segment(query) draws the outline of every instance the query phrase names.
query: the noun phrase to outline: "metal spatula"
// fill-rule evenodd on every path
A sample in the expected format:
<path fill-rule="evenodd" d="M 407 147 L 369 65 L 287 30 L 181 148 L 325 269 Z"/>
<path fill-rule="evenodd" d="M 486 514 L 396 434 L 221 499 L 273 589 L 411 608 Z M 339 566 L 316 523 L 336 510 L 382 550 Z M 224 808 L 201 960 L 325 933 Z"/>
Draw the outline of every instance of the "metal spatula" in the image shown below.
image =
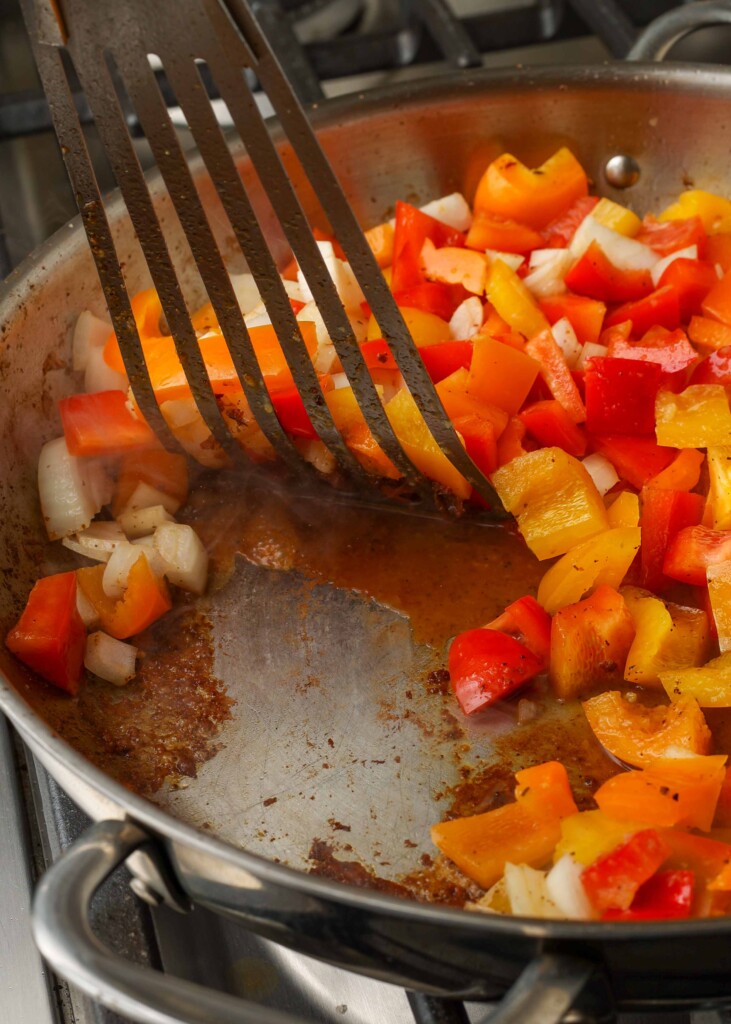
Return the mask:
<path fill-rule="evenodd" d="M 252 414 L 277 453 L 290 465 L 301 468 L 303 459 L 277 419 L 229 276 L 176 133 L 148 54 L 156 55 L 195 140 L 267 310 L 311 422 L 343 472 L 361 489 L 376 487 L 346 445 L 331 416 L 274 259 L 200 77 L 203 63 L 221 95 L 311 291 L 372 435 L 423 503 L 434 502 L 434 486 L 417 471 L 397 440 L 294 187 L 255 100 L 248 75 L 262 86 L 343 250 L 435 441 L 451 462 L 498 513 L 501 506 L 492 487 L 467 454 L 444 409 L 369 246 L 306 116 L 257 22 L 253 4 L 240 0 L 90 0 L 21 0 L 44 89 L 136 400 L 154 429 L 164 430 L 120 266 L 69 82 L 75 73 L 128 209 L 194 399 L 214 438 L 228 451 L 237 448 L 225 426 L 211 387 L 167 242 L 135 151 L 125 108 L 131 104 L 150 145 L 227 344 Z"/>

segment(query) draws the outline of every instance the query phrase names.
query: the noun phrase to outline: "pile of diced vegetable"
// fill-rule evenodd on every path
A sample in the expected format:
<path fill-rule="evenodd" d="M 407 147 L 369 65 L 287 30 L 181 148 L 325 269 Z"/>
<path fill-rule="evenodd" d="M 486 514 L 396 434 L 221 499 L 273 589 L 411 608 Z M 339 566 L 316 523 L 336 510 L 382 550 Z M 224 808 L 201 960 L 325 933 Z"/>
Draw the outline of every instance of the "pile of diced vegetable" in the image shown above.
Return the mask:
<path fill-rule="evenodd" d="M 517 772 L 516 800 L 486 814 L 443 822 L 432 830 L 438 848 L 487 893 L 477 906 L 492 911 L 545 917 L 639 919 L 713 915 L 731 910 L 731 774 L 724 753 L 715 753 L 703 709 L 731 705 L 731 201 L 699 190 L 685 191 L 667 210 L 643 217 L 612 201 L 589 196 L 587 175 L 571 152 L 562 148 L 535 171 L 506 153 L 485 169 L 472 204 L 456 193 L 419 208 L 399 201 L 393 220 L 368 230 L 367 237 L 447 412 L 473 461 L 487 475 L 534 556 L 550 563 L 536 594 L 514 601 L 494 622 L 456 637 L 448 651 L 451 686 L 464 714 L 473 715 L 546 675 L 558 700 L 581 698 L 588 723 L 603 747 L 627 767 L 596 790 L 596 809 L 578 812 L 564 767 L 553 761 Z M 207 555 L 193 528 L 173 520 L 189 490 L 185 456 L 166 451 L 138 413 L 111 326 L 85 311 L 74 328 L 74 368 L 84 377 L 84 390 L 59 403 L 63 435 L 43 447 L 39 462 L 39 499 L 49 534 L 94 564 L 39 580 L 6 643 L 17 656 L 54 685 L 75 694 L 84 671 L 120 685 L 135 676 L 136 648 L 127 642 L 171 608 L 170 584 L 201 595 L 206 587 Z M 482 502 L 435 444 L 336 240 L 318 232 L 319 245 L 396 435 L 408 456 L 426 476 L 464 501 Z M 366 425 L 303 274 L 294 261 L 282 272 L 285 286 L 332 417 L 356 457 L 377 477 L 400 476 Z M 226 458 L 197 411 L 154 290 L 135 296 L 133 310 L 161 412 L 183 449 L 205 467 L 225 466 Z M 231 275 L 274 410 L 304 457 L 327 475 L 335 465 L 309 420 L 252 276 Z M 234 437 L 255 462 L 275 457 L 251 413 L 210 304 L 195 313 L 194 323 L 216 400 Z"/>

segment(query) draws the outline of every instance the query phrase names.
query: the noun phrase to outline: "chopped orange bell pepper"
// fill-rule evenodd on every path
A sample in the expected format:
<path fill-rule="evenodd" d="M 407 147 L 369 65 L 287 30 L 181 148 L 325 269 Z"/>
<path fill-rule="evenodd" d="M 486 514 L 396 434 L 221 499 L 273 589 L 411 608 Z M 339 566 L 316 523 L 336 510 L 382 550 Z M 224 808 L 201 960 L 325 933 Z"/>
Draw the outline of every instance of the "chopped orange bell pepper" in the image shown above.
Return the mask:
<path fill-rule="evenodd" d="M 393 261 L 394 227 L 389 221 L 375 226 L 365 231 L 365 237 L 378 264 L 382 269 L 389 266 Z"/>
<path fill-rule="evenodd" d="M 529 449 L 525 447 L 523 443 L 526 433 L 526 429 L 519 417 L 511 416 L 507 425 L 497 442 L 497 450 L 498 466 L 503 466 L 522 455 L 526 454 Z"/>
<path fill-rule="evenodd" d="M 586 421 L 586 409 L 563 353 L 556 342 L 550 330 L 546 330 L 532 338 L 526 346 L 526 353 L 539 363 L 541 374 L 554 397 L 563 407 L 575 424 Z"/>
<path fill-rule="evenodd" d="M 664 469 L 647 481 L 646 486 L 675 491 L 692 491 L 698 483 L 704 458 L 704 454 L 693 447 L 681 450 L 672 462 Z"/>
<path fill-rule="evenodd" d="M 583 708 L 592 731 L 605 749 L 615 757 L 632 766 L 642 768 L 658 759 L 675 755 L 704 755 L 710 752 L 712 737 L 701 710 L 694 698 L 685 698 L 675 704 L 648 707 L 636 700 L 631 702 L 619 691 L 606 691 L 582 703 Z"/>
<path fill-rule="evenodd" d="M 679 394 L 662 390 L 657 395 L 655 408 L 657 441 L 660 445 L 678 448 L 706 448 L 710 446 L 731 446 L 731 415 L 727 393 L 723 385 L 691 385 Z"/>
<path fill-rule="evenodd" d="M 140 633 L 170 609 L 172 604 L 167 586 L 164 579 L 160 579 L 151 571 L 146 556 L 142 552 L 129 573 L 128 582 L 123 597 L 117 601 L 108 597 L 104 591 L 102 582 L 105 566 L 101 565 L 77 570 L 77 580 L 79 586 L 100 617 L 102 629 L 117 639 L 124 639 Z"/>
<path fill-rule="evenodd" d="M 711 827 L 725 772 L 726 754 L 689 757 L 675 757 L 659 759 L 643 770 L 622 773 L 607 780 L 595 793 L 595 800 L 605 815 L 620 820 L 641 820 L 657 827 L 683 826 L 707 831 Z"/>
<path fill-rule="evenodd" d="M 520 531 L 529 547 L 540 560 L 563 554 L 581 541 L 607 528 L 607 516 L 603 502 L 589 474 L 580 462 L 559 448 L 544 448 L 516 458 L 493 473 L 493 483 L 505 508 L 516 517 Z"/>
<path fill-rule="evenodd" d="M 540 812 L 561 818 L 578 813 L 565 766 L 557 761 L 550 761 L 516 772 L 516 783 L 515 796 L 517 801 Z"/>
<path fill-rule="evenodd" d="M 676 701 L 684 696 L 693 696 L 701 707 L 731 707 L 731 651 L 727 651 L 700 667 L 669 670 L 660 674 L 662 684 L 671 700 Z"/>
<path fill-rule="evenodd" d="M 386 412 L 398 439 L 407 455 L 425 476 L 441 484 L 461 498 L 468 498 L 472 489 L 460 472 L 455 469 L 434 440 L 413 397 L 406 389 L 401 389 L 386 405 Z"/>
<path fill-rule="evenodd" d="M 504 874 L 505 863 L 527 864 L 538 867 L 546 863 L 561 835 L 561 816 L 572 812 L 573 798 L 565 792 L 567 784 L 554 762 L 545 767 L 541 766 L 519 773 L 517 792 L 523 793 L 516 801 L 483 814 L 442 822 L 432 827 L 431 834 L 433 843 L 468 876 L 486 890 Z M 559 782 L 558 795 L 550 793 L 547 786 Z"/>
<path fill-rule="evenodd" d="M 727 325 L 731 325 L 731 273 L 727 272 L 709 291 L 701 303 L 701 309 L 704 316 L 709 317 Z"/>
<path fill-rule="evenodd" d="M 549 676 L 554 691 L 560 699 L 570 699 L 621 678 L 627 654 L 634 636 L 634 629 L 631 618 L 621 594 L 609 586 L 600 586 L 589 598 L 561 609 L 553 616 Z"/>
<path fill-rule="evenodd" d="M 539 364 L 529 356 L 511 346 L 487 336 L 480 335 L 473 338 L 473 354 L 469 374 L 468 390 L 482 401 L 501 408 L 511 415 L 515 415 L 523 404 L 539 372 Z"/>
<path fill-rule="evenodd" d="M 684 220 L 696 216 L 700 218 L 707 233 L 711 235 L 721 232 L 731 231 L 731 203 L 726 199 L 703 190 L 689 190 L 682 193 L 676 202 L 664 210 L 657 218 L 661 222 L 672 220 Z"/>
<path fill-rule="evenodd" d="M 408 330 L 418 348 L 424 347 L 449 340 L 451 336 L 448 322 L 436 315 L 417 308 L 402 306 L 400 310 Z M 374 316 L 370 317 L 367 328 L 367 340 L 375 340 L 383 337 L 382 332 Z"/>
<path fill-rule="evenodd" d="M 717 805 L 713 824 L 715 829 L 731 827 L 731 767 L 727 767 L 726 770 Z"/>
<path fill-rule="evenodd" d="M 622 582 L 640 547 L 640 527 L 620 527 L 604 531 L 572 548 L 547 571 L 539 584 L 537 599 L 549 614 L 553 614 L 561 608 L 577 602 L 592 589 L 603 584 L 618 588 Z"/>
<path fill-rule="evenodd" d="M 468 292 L 481 296 L 484 292 L 488 266 L 487 257 L 483 254 L 463 247 L 445 246 L 438 249 L 431 240 L 427 238 L 421 251 L 421 267 L 427 279 L 448 284 L 461 284 Z"/>
<path fill-rule="evenodd" d="M 717 530 L 731 529 L 731 447 L 723 446 L 712 446 L 707 449 L 709 478 L 708 501 L 711 517 L 710 525 Z"/>
<path fill-rule="evenodd" d="M 706 262 L 713 266 L 719 265 L 724 272 L 728 271 L 731 267 L 731 231 L 719 232 L 707 237 L 705 245 L 705 250 L 702 255 Z"/>
<path fill-rule="evenodd" d="M 502 319 L 506 321 L 510 327 L 529 338 L 549 328 L 549 323 L 529 290 L 517 274 L 500 259 L 496 259 L 491 263 L 488 273 L 485 288 L 488 299 Z"/>
<path fill-rule="evenodd" d="M 627 681 L 650 688 L 661 689 L 660 674 L 672 669 L 702 665 L 707 658 L 709 646 L 709 631 L 707 615 L 704 611 L 667 602 L 645 592 L 628 588 L 623 592 L 635 629 L 635 636 L 627 656 L 624 676 Z"/>
<path fill-rule="evenodd" d="M 731 651 L 731 562 L 727 561 L 708 567 L 707 571 L 708 591 L 710 605 L 716 629 L 719 647 L 722 653 Z"/>
<path fill-rule="evenodd" d="M 690 340 L 696 346 L 703 349 L 716 350 L 731 345 L 731 326 L 710 318 L 694 315 L 689 322 L 687 333 Z"/>
<path fill-rule="evenodd" d="M 466 238 L 467 247 L 478 250 L 488 250 L 513 253 L 528 253 L 533 249 L 542 247 L 544 243 L 542 235 L 534 229 L 515 221 L 499 218 L 483 210 L 477 210 Z"/>
<path fill-rule="evenodd" d="M 169 510 L 173 513 L 187 498 L 189 485 L 188 464 L 185 456 L 163 450 L 151 450 L 125 455 L 121 461 L 112 506 L 113 515 L 117 516 L 124 510 L 140 483 L 145 483 L 171 498 L 176 507 Z"/>
<path fill-rule="evenodd" d="M 131 300 L 132 313 L 145 351 L 145 343 L 152 339 L 161 336 L 160 323 L 162 316 L 162 307 L 156 291 L 151 288 L 137 293 Z M 124 374 L 125 369 L 116 335 L 112 331 L 104 349 L 104 361 L 115 371 Z"/>
<path fill-rule="evenodd" d="M 564 146 L 535 170 L 531 170 L 510 154 L 504 154 L 491 163 L 480 180 L 474 200 L 474 211 L 481 210 L 537 228 L 542 228 L 565 212 L 579 198 L 588 194 L 588 184 L 586 173 L 569 149 Z"/>
<path fill-rule="evenodd" d="M 503 407 L 493 403 L 478 389 L 473 386 L 473 378 L 463 366 L 436 384 L 436 390 L 450 419 L 454 420 L 466 416 L 476 416 L 493 424 L 496 436 L 500 435 L 506 427 L 509 417 Z"/>

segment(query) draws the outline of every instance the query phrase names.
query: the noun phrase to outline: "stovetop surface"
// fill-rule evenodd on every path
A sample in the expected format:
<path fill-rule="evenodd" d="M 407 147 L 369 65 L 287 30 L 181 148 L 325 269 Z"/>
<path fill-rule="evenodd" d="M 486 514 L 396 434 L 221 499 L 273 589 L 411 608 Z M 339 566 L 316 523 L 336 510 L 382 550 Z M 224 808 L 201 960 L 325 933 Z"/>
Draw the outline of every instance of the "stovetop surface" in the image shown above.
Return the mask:
<path fill-rule="evenodd" d="M 149 907 L 131 893 L 126 872 L 117 872 L 93 903 L 94 927 L 103 940 L 125 957 L 298 1015 L 316 1024 L 413 1024 L 414 1018 L 404 990 L 342 971 L 277 946 L 201 908 L 183 916 L 165 907 Z M 3 1019 L 18 1024 L 125 1024 L 117 1015 L 98 1006 L 45 972 L 29 932 L 30 889 L 37 875 L 82 833 L 88 821 L 0 720 L 0 802 L 5 820 L 0 833 L 0 864 L 6 884 L 0 890 L 0 1005 Z M 0 276 L 73 215 L 73 204 L 54 137 L 48 132 L 26 131 L 29 121 L 47 116 L 36 95 L 37 85 L 16 0 L 0 0 Z M 562 0 L 453 0 L 452 9 L 463 21 L 485 66 L 592 63 L 609 59 L 611 50 L 587 30 Z M 306 18 L 295 28 L 315 69 L 326 76 L 322 88 L 327 97 L 441 72 L 449 67 L 424 29 L 399 35 L 379 52 L 398 56 L 384 68 L 375 66 L 373 39 L 358 75 L 341 73 L 355 64 L 332 47 L 323 18 L 329 5 L 340 25 L 376 37 L 394 25 L 409 5 L 395 0 L 311 0 L 304 4 Z M 625 1015 L 621 1024 L 728 1024 L 731 1018 L 710 1010 L 691 1014 Z M 727 34 L 702 32 L 684 47 L 684 57 L 717 60 L 728 44 Z M 664 0 L 640 0 L 622 5 L 639 25 L 675 5 Z M 468 1006 L 470 1021 L 482 1020 L 485 1006 Z M 284 8 L 303 7 L 301 0 L 285 0 Z M 481 19 L 486 12 L 494 17 L 488 30 Z"/>

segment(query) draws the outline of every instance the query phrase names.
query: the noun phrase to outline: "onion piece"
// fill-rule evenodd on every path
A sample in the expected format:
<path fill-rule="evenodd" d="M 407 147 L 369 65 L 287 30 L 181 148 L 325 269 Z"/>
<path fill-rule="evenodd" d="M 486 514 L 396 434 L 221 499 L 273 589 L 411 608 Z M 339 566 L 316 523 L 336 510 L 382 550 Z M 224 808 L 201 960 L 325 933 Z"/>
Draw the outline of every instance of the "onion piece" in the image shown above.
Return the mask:
<path fill-rule="evenodd" d="M 121 526 L 115 521 L 95 521 L 87 529 L 69 537 L 64 538 L 62 542 L 65 547 L 87 558 L 100 562 L 108 561 L 116 545 L 126 540 L 125 534 Z"/>
<path fill-rule="evenodd" d="M 619 477 L 612 463 L 604 456 L 599 453 L 594 453 L 581 460 L 584 467 L 591 477 L 600 495 L 604 496 L 613 487 L 618 483 Z"/>
<path fill-rule="evenodd" d="M 237 301 L 242 313 L 245 315 L 249 313 L 262 302 L 261 297 L 255 279 L 251 273 L 245 272 L 243 273 L 231 273 L 230 278 L 231 282 Z"/>
<path fill-rule="evenodd" d="M 576 336 L 573 326 L 567 317 L 563 317 L 554 324 L 551 328 L 551 332 L 557 344 L 563 353 L 565 359 L 569 368 L 574 369 L 581 356 L 583 350 Z"/>
<path fill-rule="evenodd" d="M 471 296 L 461 302 L 454 312 L 449 322 L 450 334 L 453 339 L 460 340 L 468 340 L 478 333 L 483 323 L 484 315 L 484 308 L 480 299 L 476 296 Z"/>
<path fill-rule="evenodd" d="M 171 583 L 184 589 L 200 595 L 205 591 L 207 581 L 208 555 L 199 537 L 190 526 L 176 523 L 162 523 L 155 531 L 153 537 L 154 546 L 162 558 L 165 574 Z"/>
<path fill-rule="evenodd" d="M 141 510 L 161 505 L 172 517 L 180 507 L 181 503 L 177 498 L 158 489 L 144 481 L 140 481 L 130 496 L 123 510 L 122 514 L 129 512 Z"/>
<path fill-rule="evenodd" d="M 88 599 L 81 588 L 77 584 L 76 593 L 76 607 L 84 625 L 87 630 L 95 630 L 100 624 L 101 620 L 98 612 L 94 605 Z"/>
<path fill-rule="evenodd" d="M 118 686 L 126 685 L 136 674 L 136 661 L 139 651 L 132 645 L 116 639 L 101 631 L 91 633 L 87 640 L 84 659 L 84 664 L 87 670 L 99 678 Z"/>
<path fill-rule="evenodd" d="M 594 342 L 586 342 L 583 347 L 575 368 L 579 370 L 584 370 L 587 362 L 590 358 L 597 357 L 606 357 L 608 352 L 608 347 Z"/>
<path fill-rule="evenodd" d="M 524 261 L 523 255 L 488 249 L 485 250 L 487 256 L 490 261 L 500 260 L 508 266 L 512 271 L 517 271 Z"/>
<path fill-rule="evenodd" d="M 462 193 L 456 192 L 429 202 L 420 208 L 422 212 L 447 225 L 459 231 L 467 232 L 472 224 L 472 213 L 470 207 Z"/>
<path fill-rule="evenodd" d="M 346 310 L 358 311 L 364 299 L 364 295 L 349 264 L 335 256 L 332 242 L 318 241 L 317 245 L 322 255 L 327 271 L 333 282 L 343 305 Z M 298 269 L 298 280 L 303 296 L 303 300 L 307 302 L 312 301 L 314 297 L 302 270 Z"/>
<path fill-rule="evenodd" d="M 72 456 L 67 449 L 65 438 L 61 437 L 46 443 L 41 450 L 38 467 L 38 487 L 41 509 L 49 538 L 55 540 L 86 530 L 97 513 L 112 499 L 113 484 L 101 460 Z"/>
<path fill-rule="evenodd" d="M 163 504 L 159 504 L 142 508 L 128 509 L 119 515 L 118 521 L 124 535 L 130 540 L 151 535 L 158 526 L 166 522 L 175 522 L 174 518 L 167 510 Z"/>
<path fill-rule="evenodd" d="M 547 894 L 564 917 L 573 920 L 586 920 L 598 917 L 587 896 L 581 881 L 583 867 L 575 861 L 570 854 L 565 854 L 556 863 L 546 877 L 545 884 Z"/>
<path fill-rule="evenodd" d="M 90 348 L 85 368 L 84 389 L 88 394 L 108 390 L 119 390 L 126 391 L 128 387 L 128 380 L 125 374 L 121 374 L 108 365 L 104 359 L 103 348 Z"/>
<path fill-rule="evenodd" d="M 697 260 L 698 256 L 698 246 L 694 244 L 682 249 L 674 252 L 660 259 L 652 269 L 651 273 L 653 284 L 656 288 L 664 272 L 675 260 L 682 258 L 686 259 Z"/>
<path fill-rule="evenodd" d="M 116 546 L 105 566 L 102 582 L 102 586 L 106 595 L 113 599 L 119 599 L 123 596 L 128 583 L 128 579 L 130 571 L 139 558 L 141 553 L 146 555 L 137 544 L 125 540 Z M 155 573 L 155 568 L 148 559 L 151 571 Z"/>
<path fill-rule="evenodd" d="M 581 257 L 593 242 L 597 243 L 606 257 L 620 270 L 651 270 L 659 261 L 658 254 L 648 246 L 625 236 L 599 223 L 589 214 L 580 224 L 568 248 L 575 260 Z"/>
<path fill-rule="evenodd" d="M 88 310 L 84 310 L 78 317 L 74 326 L 72 341 L 72 363 L 74 371 L 85 371 L 91 350 L 103 349 L 113 329 L 110 323 L 97 317 Z"/>
<path fill-rule="evenodd" d="M 527 274 L 523 281 L 533 295 L 539 298 L 544 298 L 567 291 L 564 279 L 566 274 L 574 262 L 572 255 L 565 249 L 554 249 L 552 258 L 547 258 Z"/>
<path fill-rule="evenodd" d="M 510 905 L 511 913 L 518 916 L 536 917 L 545 919 L 562 917 L 562 913 L 548 894 L 546 887 L 546 876 L 544 872 L 533 868 L 526 864 L 517 865 L 506 862 L 504 870 L 505 889 Z"/>

